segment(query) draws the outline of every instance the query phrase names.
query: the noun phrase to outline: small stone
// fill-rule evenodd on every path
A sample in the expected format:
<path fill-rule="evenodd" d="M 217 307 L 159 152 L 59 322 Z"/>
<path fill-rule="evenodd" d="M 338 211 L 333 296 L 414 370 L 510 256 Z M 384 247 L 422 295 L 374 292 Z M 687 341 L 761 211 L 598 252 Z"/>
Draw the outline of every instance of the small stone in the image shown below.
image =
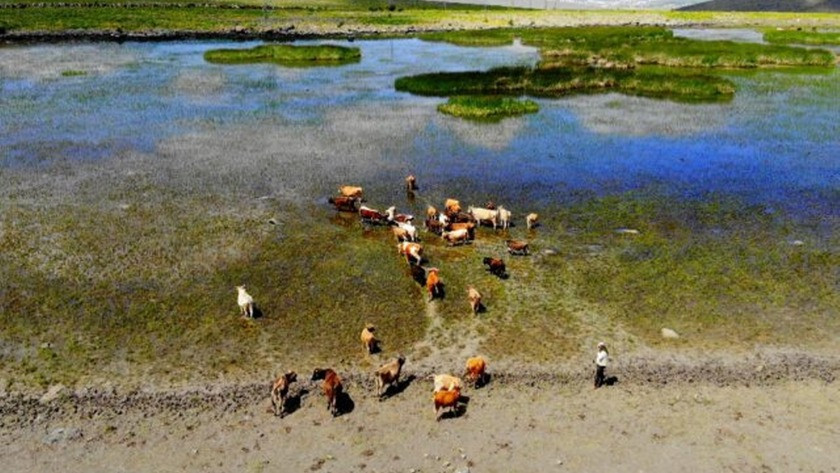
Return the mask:
<path fill-rule="evenodd" d="M 464 459 L 468 458 L 467 457 L 467 455 L 465 454 L 461 454 L 461 458 Z"/>
<path fill-rule="evenodd" d="M 625 228 L 621 228 L 614 231 L 618 234 L 627 235 L 636 235 L 640 234 L 639 230 L 635 229 Z"/>
<path fill-rule="evenodd" d="M 790 242 L 791 245 L 796 246 L 803 246 L 805 243 L 801 240 L 794 240 Z"/>
<path fill-rule="evenodd" d="M 273 225 L 277 225 L 280 223 L 274 218 L 270 218 L 268 221 L 268 223 Z"/>
<path fill-rule="evenodd" d="M 444 463 L 443 464 L 444 467 L 448 467 L 451 466 L 451 462 L 448 461 Z"/>
<path fill-rule="evenodd" d="M 564 464 L 563 460 L 557 460 L 555 464 L 559 466 Z"/>
<path fill-rule="evenodd" d="M 42 440 L 43 444 L 52 445 L 63 442 L 81 439 L 83 436 L 81 429 L 75 428 L 56 428 L 48 433 Z"/>
<path fill-rule="evenodd" d="M 48 403 L 58 398 L 61 394 L 66 388 L 63 384 L 58 384 L 50 387 L 46 393 L 40 398 L 40 403 Z"/>
<path fill-rule="evenodd" d="M 679 338 L 679 334 L 675 331 L 669 328 L 662 328 L 661 331 L 661 335 L 663 338 L 670 339 L 677 339 Z"/>

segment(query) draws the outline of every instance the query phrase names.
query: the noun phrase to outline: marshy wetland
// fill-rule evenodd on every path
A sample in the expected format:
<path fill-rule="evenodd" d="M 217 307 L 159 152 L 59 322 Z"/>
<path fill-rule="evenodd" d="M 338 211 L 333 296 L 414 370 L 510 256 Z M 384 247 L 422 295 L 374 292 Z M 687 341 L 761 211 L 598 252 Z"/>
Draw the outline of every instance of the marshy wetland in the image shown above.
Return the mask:
<path fill-rule="evenodd" d="M 250 380 L 283 366 L 322 362 L 365 371 L 377 363 L 359 350 L 358 333 L 367 321 L 378 326 L 386 353 L 405 352 L 417 367 L 480 351 L 500 363 L 557 366 L 587 360 L 593 343 L 605 338 L 623 355 L 644 354 L 664 346 L 684 353 L 731 353 L 756 347 L 821 351 L 837 343 L 840 269 L 840 143 L 837 139 L 839 80 L 836 68 L 733 70 L 698 73 L 731 88 L 726 100 L 698 101 L 615 93 L 552 96 L 529 94 L 540 111 L 495 122 L 471 122 L 436 111 L 447 100 L 394 90 L 401 78 L 500 70 L 534 71 L 541 59 L 538 48 L 507 40 L 480 48 L 412 38 L 372 41 L 299 41 L 294 44 L 351 46 L 362 51 L 359 61 L 334 67 L 304 68 L 270 64 L 218 65 L 203 59 L 208 50 L 258 47 L 259 42 L 187 41 L 163 43 L 100 43 L 3 46 L 0 50 L 0 323 L 0 373 L 9 389 L 41 388 L 56 383 L 87 385 L 156 383 L 176 385 L 220 379 Z M 441 269 L 447 297 L 429 304 L 396 251 L 390 230 L 361 225 L 355 215 L 334 212 L 325 201 L 342 184 L 364 185 L 368 206 L 422 215 L 429 204 L 440 207 L 448 196 L 478 206 L 491 199 L 514 211 L 515 226 L 504 232 L 481 227 L 476 243 L 450 249 L 431 234 L 422 235 L 429 263 Z M 239 319 L 234 286 L 242 284 L 254 295 L 263 316 L 252 321 Z M 482 256 L 505 257 L 511 277 L 502 281 L 482 269 Z M 464 295 L 469 284 L 482 290 L 487 311 L 473 317 Z M 512 237 L 531 241 L 531 257 L 508 257 L 503 242 Z M 406 174 L 416 174 L 420 190 L 410 199 L 401 185 Z M 526 231 L 524 214 L 539 212 L 542 226 Z M 663 326 L 678 331 L 680 340 L 661 340 Z"/>

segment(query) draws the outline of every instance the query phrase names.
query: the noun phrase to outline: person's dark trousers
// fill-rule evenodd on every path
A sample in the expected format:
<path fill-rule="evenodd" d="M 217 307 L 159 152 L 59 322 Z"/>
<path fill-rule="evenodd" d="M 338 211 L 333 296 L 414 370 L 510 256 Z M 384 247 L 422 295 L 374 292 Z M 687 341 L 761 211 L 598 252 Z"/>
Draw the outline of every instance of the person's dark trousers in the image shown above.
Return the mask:
<path fill-rule="evenodd" d="M 595 388 L 601 387 L 605 382 L 605 368 L 607 367 L 601 366 L 597 366 L 596 371 L 594 384 Z"/>

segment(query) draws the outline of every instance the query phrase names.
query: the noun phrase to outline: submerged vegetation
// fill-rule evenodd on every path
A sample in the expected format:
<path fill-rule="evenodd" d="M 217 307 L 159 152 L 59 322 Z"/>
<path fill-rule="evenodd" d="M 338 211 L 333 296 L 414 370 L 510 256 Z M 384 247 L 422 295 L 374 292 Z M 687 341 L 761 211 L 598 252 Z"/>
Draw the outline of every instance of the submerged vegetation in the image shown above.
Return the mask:
<path fill-rule="evenodd" d="M 529 100 L 518 100 L 508 97 L 482 96 L 458 96 L 450 98 L 448 102 L 437 107 L 443 113 L 459 117 L 480 120 L 497 120 L 506 117 L 518 116 L 529 113 L 535 113 L 540 109 L 536 102 Z"/>
<path fill-rule="evenodd" d="M 342 64 L 357 62 L 361 59 L 361 53 L 359 49 L 333 45 L 298 46 L 294 45 L 262 45 L 249 49 L 220 49 L 207 51 L 204 55 L 205 60 L 212 63 L 227 64 L 272 63 L 284 65 L 319 65 Z"/>
<path fill-rule="evenodd" d="M 840 45 L 840 31 L 828 32 L 807 31 L 793 30 L 774 30 L 765 32 L 763 36 L 765 41 L 770 43 L 785 44 L 822 45 Z"/>

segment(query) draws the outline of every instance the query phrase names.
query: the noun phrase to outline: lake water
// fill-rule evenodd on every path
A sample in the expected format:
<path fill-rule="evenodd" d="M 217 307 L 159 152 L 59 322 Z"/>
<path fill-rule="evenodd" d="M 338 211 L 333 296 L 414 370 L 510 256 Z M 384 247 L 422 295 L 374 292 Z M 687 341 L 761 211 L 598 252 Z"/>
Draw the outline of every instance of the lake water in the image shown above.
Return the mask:
<path fill-rule="evenodd" d="M 249 153 L 288 154 L 292 166 L 276 170 L 278 183 L 317 199 L 343 180 L 392 182 L 413 171 L 431 200 L 454 194 L 474 202 L 484 198 L 549 205 L 578 197 L 649 188 L 677 198 L 701 198 L 714 193 L 807 217 L 840 216 L 840 75 L 836 72 L 788 72 L 766 71 L 728 74 L 739 88 L 732 103 L 692 105 L 612 94 L 578 96 L 554 100 L 539 99 L 540 113 L 493 124 L 477 124 L 441 115 L 434 110 L 443 99 L 418 97 L 393 90 L 396 77 L 428 72 L 485 69 L 498 66 L 536 63 L 537 51 L 529 47 L 467 48 L 410 39 L 353 42 L 362 49 L 362 62 L 339 67 L 289 68 L 266 64 L 229 66 L 207 64 L 202 57 L 205 50 L 222 47 L 249 47 L 259 43 L 199 42 L 69 44 L 0 47 L 0 169 L 37 172 L 50 166 L 106 163 L 118 156 L 140 154 L 153 159 L 203 159 L 204 149 L 218 160 L 238 160 Z M 254 194 L 267 190 L 255 184 Z"/>

